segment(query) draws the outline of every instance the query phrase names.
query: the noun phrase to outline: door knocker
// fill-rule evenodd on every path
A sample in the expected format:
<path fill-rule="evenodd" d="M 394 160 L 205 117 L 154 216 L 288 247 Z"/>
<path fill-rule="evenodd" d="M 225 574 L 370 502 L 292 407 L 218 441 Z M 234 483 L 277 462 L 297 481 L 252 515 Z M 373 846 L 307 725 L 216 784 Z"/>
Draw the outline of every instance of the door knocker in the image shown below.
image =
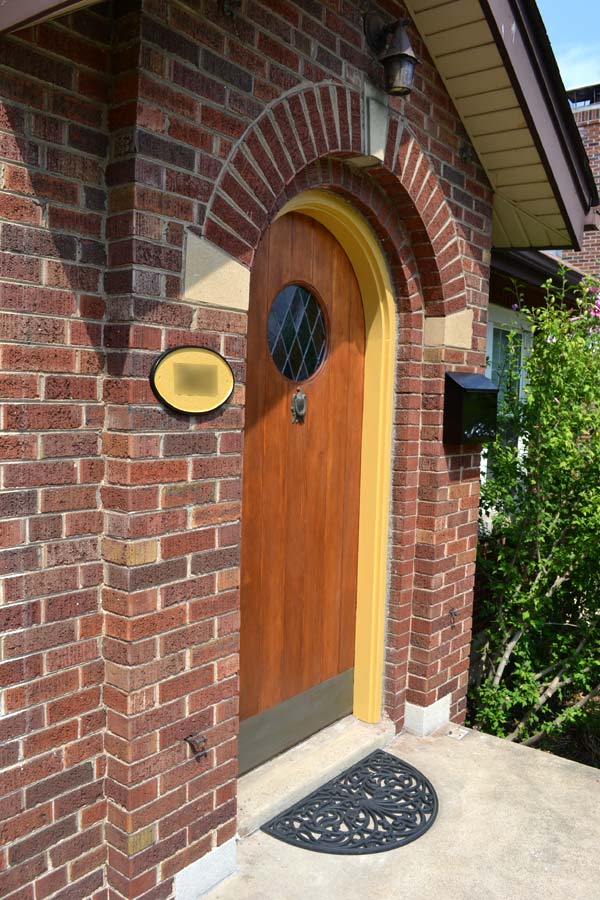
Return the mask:
<path fill-rule="evenodd" d="M 306 414 L 307 398 L 299 386 L 296 391 L 292 396 L 291 406 L 292 418 L 292 423 L 303 423 Z"/>

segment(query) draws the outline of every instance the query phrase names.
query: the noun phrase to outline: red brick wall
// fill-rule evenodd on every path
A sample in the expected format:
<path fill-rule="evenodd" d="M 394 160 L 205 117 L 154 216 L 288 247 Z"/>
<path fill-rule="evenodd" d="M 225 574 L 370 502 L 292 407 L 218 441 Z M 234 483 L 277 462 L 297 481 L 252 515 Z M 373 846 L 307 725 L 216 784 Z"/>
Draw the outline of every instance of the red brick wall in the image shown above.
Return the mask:
<path fill-rule="evenodd" d="M 168 82 L 171 50 L 177 45 L 181 53 L 191 54 L 191 41 L 178 43 L 160 21 L 140 16 L 133 10 L 116 23 L 114 103 L 111 113 L 114 155 L 107 172 L 109 198 L 107 300 L 108 304 L 105 450 L 106 480 L 102 495 L 106 517 L 104 588 L 107 728 L 108 878 L 116 897 L 143 896 L 153 900 L 171 895 L 172 874 L 235 835 L 235 808 L 240 492 L 245 317 L 180 302 L 185 229 L 196 222 L 196 198 L 209 182 L 199 176 L 201 139 L 189 147 L 171 138 L 168 131 L 187 126 L 193 131 L 201 108 L 197 97 L 181 95 L 177 120 L 162 109 L 166 98 L 178 96 Z M 171 414 L 157 404 L 147 378 L 158 352 L 180 344 L 201 344 L 222 352 L 230 361 L 238 383 L 230 404 L 202 420 Z M 195 732 L 206 736 L 207 756 L 196 759 L 184 739 Z"/>
<path fill-rule="evenodd" d="M 596 184 L 600 189 L 600 107 L 589 109 L 584 108 L 572 110 L 585 148 L 586 149 Z M 565 262 L 572 264 L 585 272 L 600 275 L 600 232 L 585 232 L 580 253 L 564 251 L 562 255 Z"/>
<path fill-rule="evenodd" d="M 229 408 L 208 421 L 190 424 L 157 409 L 145 378 L 157 350 L 191 338 L 225 350 L 243 383 L 245 316 L 212 311 L 181 302 L 181 246 L 185 227 L 202 227 L 204 235 L 249 266 L 263 228 L 288 197 L 305 187 L 323 185 L 353 199 L 381 235 L 398 287 L 400 346 L 397 380 L 392 571 L 387 641 L 386 698 L 388 711 L 400 726 L 406 699 L 424 705 L 452 692 L 454 718 L 464 717 L 479 478 L 477 455 L 446 454 L 440 440 L 445 367 L 483 368 L 490 226 L 488 188 L 478 167 L 462 160 L 465 135 L 432 67 L 424 63 L 411 102 L 392 104 L 406 114 L 411 130 L 393 117 L 386 164 L 361 177 L 344 164 L 318 162 L 333 153 L 342 160 L 362 152 L 360 68 L 380 77 L 363 50 L 359 9 L 345 4 L 343 38 L 333 33 L 339 21 L 323 4 L 248 5 L 230 17 L 211 5 L 209 22 L 181 4 L 147 3 L 139 28 L 142 41 L 121 54 L 126 63 L 116 79 L 113 115 L 124 157 L 137 147 L 136 163 L 114 160 L 109 175 L 111 220 L 109 225 L 111 318 L 122 321 L 109 358 L 111 405 L 107 412 L 111 456 L 128 455 L 129 462 L 108 459 L 106 501 L 112 509 L 140 512 L 135 517 L 113 516 L 122 532 L 137 520 L 138 558 L 112 542 L 106 601 L 109 642 L 108 706 L 109 879 L 124 894 L 148 889 L 235 833 L 234 802 L 239 509 L 241 410 Z M 423 303 L 436 316 L 471 305 L 476 312 L 471 350 L 422 350 Z M 207 734 L 208 759 L 193 761 L 180 739 L 195 729 Z M 322 83 L 320 90 L 298 89 L 303 81 Z"/>
<path fill-rule="evenodd" d="M 0 720 L 0 837 L 0 895 L 15 898 L 104 898 L 103 728 L 100 587 L 102 580 L 100 541 L 103 528 L 99 492 L 104 470 L 100 441 L 104 418 L 102 398 L 104 298 L 103 291 L 105 208 L 104 165 L 108 146 L 107 116 L 110 28 L 105 11 L 97 9 L 0 39 L 0 66 L 3 100 L 0 110 L 0 285 L 2 433 L 0 443 L 2 476 L 0 573 L 3 577 L 0 610 L 2 706 Z"/>
<path fill-rule="evenodd" d="M 43 546 L 87 554 L 103 533 L 104 575 L 93 561 L 74 561 L 67 569 L 94 589 L 91 615 L 76 618 L 73 594 L 64 603 L 60 642 L 93 649 L 97 661 L 97 586 L 103 582 L 108 883 L 112 898 L 166 899 L 172 896 L 172 874 L 235 834 L 240 477 L 241 475 L 246 317 L 182 300 L 183 255 L 186 229 L 195 229 L 249 265 L 262 230 L 290 196 L 309 186 L 323 186 L 352 200 L 374 227 L 385 250 L 398 296 L 398 366 L 396 376 L 390 604 L 386 638 L 386 710 L 401 726 L 405 699 L 425 706 L 452 692 L 457 721 L 464 715 L 479 474 L 476 455 L 453 452 L 441 444 L 444 370 L 449 367 L 484 368 L 491 192 L 474 162 L 465 161 L 465 132 L 414 31 L 415 52 L 425 58 L 409 101 L 394 100 L 385 163 L 361 175 L 346 162 L 363 151 L 361 100 L 364 77 L 380 79 L 362 39 L 360 4 L 334 0 L 260 4 L 250 0 L 226 15 L 220 3 L 138 2 L 113 5 L 111 106 L 106 112 L 105 78 L 87 70 L 92 60 L 109 71 L 103 43 L 92 43 L 86 30 L 85 67 L 66 64 L 69 92 L 44 83 L 57 81 L 49 67 L 81 51 L 80 25 L 103 27 L 103 8 L 7 39 L 1 47 L 27 49 L 39 80 L 24 82 L 18 49 L 0 57 L 9 84 L 22 86 L 7 102 L 21 112 L 24 129 L 45 128 L 43 140 L 32 131 L 22 140 L 17 163 L 40 175 L 29 193 L 6 191 L 15 221 L 56 246 L 63 229 L 78 249 L 68 264 L 68 297 L 73 297 L 61 313 L 53 305 L 44 318 L 41 286 L 32 278 L 35 317 L 57 331 L 8 332 L 22 353 L 24 334 L 53 347 L 60 341 L 64 371 L 93 359 L 98 369 L 61 384 L 66 402 L 52 404 L 67 418 L 50 432 L 96 440 L 102 430 L 102 456 L 97 446 L 69 444 L 71 455 L 85 460 L 37 470 L 44 446 L 31 418 L 17 428 L 25 433 L 32 501 L 43 504 L 45 496 L 63 497 L 66 505 L 43 519 L 66 529 Z M 147 373 L 158 352 L 181 343 L 200 343 L 222 351 L 235 369 L 234 401 L 217 413 L 194 420 L 164 411 L 150 391 Z M 471 349 L 423 348 L 423 317 L 474 308 L 474 333 Z M 11 514 L 18 571 L 38 566 L 44 586 L 36 590 L 65 594 L 62 576 L 49 587 L 56 551 L 20 546 L 20 507 Z M 57 351 L 46 350 L 9 386 L 34 395 L 37 410 L 51 379 L 39 374 Z M 92 222 L 104 229 L 100 202 L 105 179 L 109 195 L 106 228 L 107 273 L 87 261 Z M 8 277 L 54 278 L 55 260 L 43 262 L 32 251 L 23 276 L 23 254 L 10 247 Z M 91 724 L 74 717 L 77 734 L 54 737 L 46 756 L 60 767 Z M 72 665 L 55 689 L 67 694 L 67 706 L 88 671 L 101 678 L 98 662 Z M 44 618 L 26 633 L 41 635 L 38 653 L 22 651 L 23 667 L 48 663 L 52 632 L 40 632 Z M 88 813 L 48 805 L 48 825 L 86 827 Z M 79 888 L 41 882 L 35 897 L 93 897 Z M 44 199 L 59 158 L 59 175 L 77 187 L 72 196 L 61 189 L 59 202 Z M 196 731 L 206 736 L 207 756 L 196 759 L 183 739 Z M 0 876 L 11 879 L 11 891 L 29 882 L 15 865 Z M 53 866 L 52 851 L 35 844 L 36 866 Z M 79 765 L 102 766 L 93 744 Z M 69 471 L 77 481 L 53 486 L 45 482 Z M 94 107 L 102 119 L 84 124 L 75 120 Z M 23 317 L 26 294 L 20 294 L 10 319 Z M 51 99 L 55 91 L 69 94 L 58 112 Z M 46 820 L 19 826 L 46 834 Z M 61 208 L 62 219 L 44 218 L 48 206 Z M 21 773 L 18 755 L 6 760 L 12 773 Z M 29 111 L 35 86 L 41 115 Z M 92 384 L 92 401 L 76 392 Z M 10 677 L 31 680 L 31 669 Z"/>

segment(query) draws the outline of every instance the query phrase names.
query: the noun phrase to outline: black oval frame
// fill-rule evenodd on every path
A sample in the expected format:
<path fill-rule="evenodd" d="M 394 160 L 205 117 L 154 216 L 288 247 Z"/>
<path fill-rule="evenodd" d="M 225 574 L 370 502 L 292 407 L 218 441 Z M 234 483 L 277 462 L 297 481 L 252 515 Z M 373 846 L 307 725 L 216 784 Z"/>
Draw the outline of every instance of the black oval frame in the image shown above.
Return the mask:
<path fill-rule="evenodd" d="M 290 281 L 285 281 L 277 291 L 270 304 L 267 314 L 267 328 L 265 336 L 270 361 L 274 369 L 288 384 L 295 385 L 307 384 L 319 375 L 322 371 L 329 356 L 330 349 L 330 323 L 329 314 L 325 304 L 319 292 L 307 281 L 303 279 L 297 279 Z M 316 302 L 324 322 L 325 330 L 325 353 L 319 365 L 307 378 L 299 380 L 291 379 L 280 370 L 273 357 L 273 354 L 268 342 L 268 321 L 271 311 L 276 299 L 286 288 L 291 286 L 296 286 L 301 287 L 308 291 Z"/>

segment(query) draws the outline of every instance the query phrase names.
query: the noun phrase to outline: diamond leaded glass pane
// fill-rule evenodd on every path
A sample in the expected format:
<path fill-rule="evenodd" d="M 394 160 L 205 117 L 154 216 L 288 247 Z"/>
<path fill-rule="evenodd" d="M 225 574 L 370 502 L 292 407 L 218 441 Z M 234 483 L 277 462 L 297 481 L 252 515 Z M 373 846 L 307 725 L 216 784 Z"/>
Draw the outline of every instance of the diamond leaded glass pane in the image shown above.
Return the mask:
<path fill-rule="evenodd" d="M 325 322 L 321 307 L 309 290 L 299 285 L 291 284 L 282 289 L 274 300 L 269 313 L 267 325 L 267 337 L 269 349 L 276 366 L 283 375 L 293 381 L 302 381 L 311 376 L 321 364 L 324 358 L 327 344 Z"/>

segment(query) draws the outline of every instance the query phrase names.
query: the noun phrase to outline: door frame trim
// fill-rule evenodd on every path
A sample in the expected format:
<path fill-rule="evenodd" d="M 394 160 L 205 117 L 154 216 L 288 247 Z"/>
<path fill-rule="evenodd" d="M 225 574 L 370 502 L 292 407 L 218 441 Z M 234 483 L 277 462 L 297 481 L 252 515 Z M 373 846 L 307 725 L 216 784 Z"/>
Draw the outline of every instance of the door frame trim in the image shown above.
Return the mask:
<path fill-rule="evenodd" d="M 383 701 L 384 650 L 388 571 L 388 557 L 391 492 L 392 441 L 396 328 L 396 312 L 392 284 L 386 261 L 374 232 L 359 212 L 343 199 L 328 191 L 312 189 L 300 193 L 283 206 L 276 218 L 293 211 L 307 215 L 317 220 L 332 233 L 347 254 L 358 280 L 365 314 L 365 364 L 361 459 L 354 695 L 353 715 L 366 722 L 374 723 L 381 720 Z"/>

